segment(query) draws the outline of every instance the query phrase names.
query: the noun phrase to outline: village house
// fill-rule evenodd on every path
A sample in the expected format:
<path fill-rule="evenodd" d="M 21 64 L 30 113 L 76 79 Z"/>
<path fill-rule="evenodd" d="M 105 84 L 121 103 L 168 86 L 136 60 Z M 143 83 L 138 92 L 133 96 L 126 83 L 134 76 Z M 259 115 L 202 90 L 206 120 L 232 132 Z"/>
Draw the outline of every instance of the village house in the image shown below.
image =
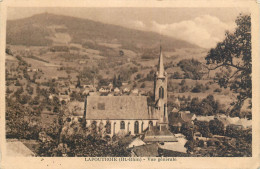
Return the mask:
<path fill-rule="evenodd" d="M 146 143 L 139 137 L 129 135 L 129 136 L 122 137 L 119 142 L 120 142 L 119 144 L 129 150 L 130 149 L 134 148 L 135 147 L 146 145 Z"/>
<path fill-rule="evenodd" d="M 116 94 L 120 93 L 120 90 L 117 86 L 114 90 L 114 93 L 118 93 Z"/>
<path fill-rule="evenodd" d="M 196 119 L 196 115 L 192 113 L 191 113 L 188 111 L 179 111 L 175 108 L 174 108 L 169 115 L 169 125 L 172 127 L 174 131 L 179 132 L 180 132 L 181 127 L 183 123 L 193 124 L 193 121 Z"/>
<path fill-rule="evenodd" d="M 68 103 L 70 100 L 70 96 L 65 94 L 59 94 L 58 97 L 60 102 L 62 103 L 63 102 Z"/>
<path fill-rule="evenodd" d="M 134 157 L 158 157 L 159 155 L 158 151 L 158 147 L 157 143 L 152 143 L 154 144 L 150 144 L 134 147 L 131 149 L 131 156 Z"/>
<path fill-rule="evenodd" d="M 122 86 L 124 86 L 128 85 L 128 82 L 122 82 Z"/>
<path fill-rule="evenodd" d="M 112 90 L 113 89 L 109 86 L 101 86 L 99 90 L 97 90 L 101 93 L 110 93 Z"/>
<path fill-rule="evenodd" d="M 80 59 L 79 64 L 86 64 L 88 62 L 85 60 L 81 60 Z"/>
<path fill-rule="evenodd" d="M 136 95 L 138 95 L 139 91 L 138 89 L 133 89 L 131 92 L 131 94 Z"/>
<path fill-rule="evenodd" d="M 126 88 L 123 89 L 123 93 L 129 93 L 130 91 L 130 89 L 126 87 Z"/>

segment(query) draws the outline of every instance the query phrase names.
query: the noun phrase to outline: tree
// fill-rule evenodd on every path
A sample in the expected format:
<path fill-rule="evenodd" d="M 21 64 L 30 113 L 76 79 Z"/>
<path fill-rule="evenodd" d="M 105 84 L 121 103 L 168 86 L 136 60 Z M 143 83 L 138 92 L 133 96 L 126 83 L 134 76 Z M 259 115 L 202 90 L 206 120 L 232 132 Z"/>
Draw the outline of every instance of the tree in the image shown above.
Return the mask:
<path fill-rule="evenodd" d="M 184 78 L 179 85 L 185 85 L 186 84 L 186 80 Z"/>
<path fill-rule="evenodd" d="M 203 84 L 201 84 L 197 82 L 196 81 L 195 87 L 190 91 L 194 93 L 199 93 L 203 91 L 204 91 L 204 87 Z"/>
<path fill-rule="evenodd" d="M 171 77 L 171 78 L 176 79 L 181 79 L 182 77 L 182 75 L 177 71 L 178 72 L 174 72 L 174 73 Z"/>
<path fill-rule="evenodd" d="M 181 127 L 181 132 L 184 136 L 185 134 L 185 137 L 189 140 L 193 140 L 193 128 L 192 124 L 187 123 L 183 123 Z"/>
<path fill-rule="evenodd" d="M 204 141 L 203 140 L 199 140 L 198 145 L 200 147 L 204 147 Z"/>
<path fill-rule="evenodd" d="M 224 126 L 223 122 L 219 121 L 221 120 L 215 119 L 210 121 L 209 122 L 209 127 L 212 134 L 216 135 L 220 135 L 224 134 Z"/>
<path fill-rule="evenodd" d="M 181 60 L 178 64 L 178 65 L 182 70 L 183 72 L 184 70 L 184 78 L 189 78 L 195 80 L 200 80 L 203 76 L 204 72 L 203 74 L 202 67 L 203 69 L 202 62 L 201 64 L 198 60 L 194 59 L 185 59 Z"/>
<path fill-rule="evenodd" d="M 193 152 L 194 148 L 194 141 L 193 140 L 189 140 L 185 143 L 184 147 L 188 148 L 187 149 L 187 153 Z"/>
<path fill-rule="evenodd" d="M 237 17 L 236 22 L 237 26 L 234 33 L 226 32 L 224 41 L 218 43 L 215 49 L 211 49 L 205 59 L 206 59 L 208 66 L 209 71 L 212 70 L 221 70 L 222 72 L 216 79 L 220 87 L 229 88 L 235 93 L 237 94 L 237 100 L 234 104 L 233 110 L 240 110 L 245 100 L 249 98 L 250 100 L 252 97 L 252 86 L 251 75 L 252 69 L 251 46 L 251 19 L 250 15 L 243 15 L 241 14 Z"/>
<path fill-rule="evenodd" d="M 209 127 L 209 122 L 205 121 L 199 121 L 195 120 L 194 123 L 197 127 L 198 125 L 198 130 L 202 135 L 204 137 L 210 137 L 211 135 Z"/>
<path fill-rule="evenodd" d="M 122 80 L 119 74 L 118 76 L 117 83 L 117 87 L 121 87 L 122 85 Z"/>
<path fill-rule="evenodd" d="M 191 101 L 189 110 L 193 113 L 198 114 L 200 111 L 200 102 L 198 98 L 199 97 L 196 97 L 191 100 Z"/>

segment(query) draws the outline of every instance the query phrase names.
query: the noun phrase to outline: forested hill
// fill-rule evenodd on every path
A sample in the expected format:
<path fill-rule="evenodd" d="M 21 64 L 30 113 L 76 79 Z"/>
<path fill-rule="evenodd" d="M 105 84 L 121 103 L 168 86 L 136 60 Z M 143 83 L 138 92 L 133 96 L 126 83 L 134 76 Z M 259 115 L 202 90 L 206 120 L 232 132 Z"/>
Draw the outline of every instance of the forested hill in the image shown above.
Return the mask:
<path fill-rule="evenodd" d="M 158 33 L 142 31 L 109 24 L 105 24 L 103 23 L 90 20 L 67 16 L 57 15 L 46 13 L 38 14 L 27 18 L 15 20 L 11 20 L 7 21 L 7 44 L 17 45 L 36 46 L 45 46 L 53 44 L 53 38 L 58 34 L 65 34 L 70 37 L 69 43 L 78 43 L 84 45 L 84 43 L 95 43 L 99 42 L 110 43 L 115 43 L 120 44 L 123 48 L 135 51 L 137 51 L 140 49 L 158 47 L 161 38 L 163 48 L 164 47 L 164 51 L 175 51 L 175 49 L 184 48 L 200 48 L 195 45 L 182 40 L 176 39 L 166 36 L 162 36 Z"/>

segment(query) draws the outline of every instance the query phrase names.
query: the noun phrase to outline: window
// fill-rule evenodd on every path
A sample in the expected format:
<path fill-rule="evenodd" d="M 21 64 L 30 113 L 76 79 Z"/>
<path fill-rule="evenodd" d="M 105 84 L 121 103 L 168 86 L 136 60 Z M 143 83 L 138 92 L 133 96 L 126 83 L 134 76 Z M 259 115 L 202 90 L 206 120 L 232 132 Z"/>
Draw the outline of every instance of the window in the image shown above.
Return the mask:
<path fill-rule="evenodd" d="M 159 89 L 159 98 L 164 98 L 164 88 L 161 86 Z"/>
<path fill-rule="evenodd" d="M 137 120 L 134 125 L 134 133 L 137 134 L 139 133 L 139 122 Z"/>
<path fill-rule="evenodd" d="M 111 124 L 108 120 L 106 123 L 105 129 L 106 127 L 106 132 L 107 134 L 111 134 Z"/>
<path fill-rule="evenodd" d="M 97 122 L 95 121 L 93 121 L 91 125 L 91 128 L 94 132 L 96 130 L 97 126 Z"/>
<path fill-rule="evenodd" d="M 120 123 L 120 129 L 125 129 L 125 123 L 126 122 L 122 121 Z"/>

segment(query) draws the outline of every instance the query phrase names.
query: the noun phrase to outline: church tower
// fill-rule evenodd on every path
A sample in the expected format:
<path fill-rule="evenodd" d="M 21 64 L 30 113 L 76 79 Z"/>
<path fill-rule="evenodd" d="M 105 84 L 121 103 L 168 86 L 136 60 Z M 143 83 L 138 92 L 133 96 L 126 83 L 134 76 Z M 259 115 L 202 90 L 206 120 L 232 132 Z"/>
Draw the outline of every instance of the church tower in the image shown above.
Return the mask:
<path fill-rule="evenodd" d="M 168 122 L 167 103 L 167 74 L 164 69 L 163 56 L 162 52 L 162 48 L 160 46 L 160 51 L 159 60 L 158 64 L 157 71 L 154 76 L 154 93 L 155 109 L 157 114 L 159 118 L 159 123 L 161 129 L 162 126 L 167 127 L 168 127 Z"/>

